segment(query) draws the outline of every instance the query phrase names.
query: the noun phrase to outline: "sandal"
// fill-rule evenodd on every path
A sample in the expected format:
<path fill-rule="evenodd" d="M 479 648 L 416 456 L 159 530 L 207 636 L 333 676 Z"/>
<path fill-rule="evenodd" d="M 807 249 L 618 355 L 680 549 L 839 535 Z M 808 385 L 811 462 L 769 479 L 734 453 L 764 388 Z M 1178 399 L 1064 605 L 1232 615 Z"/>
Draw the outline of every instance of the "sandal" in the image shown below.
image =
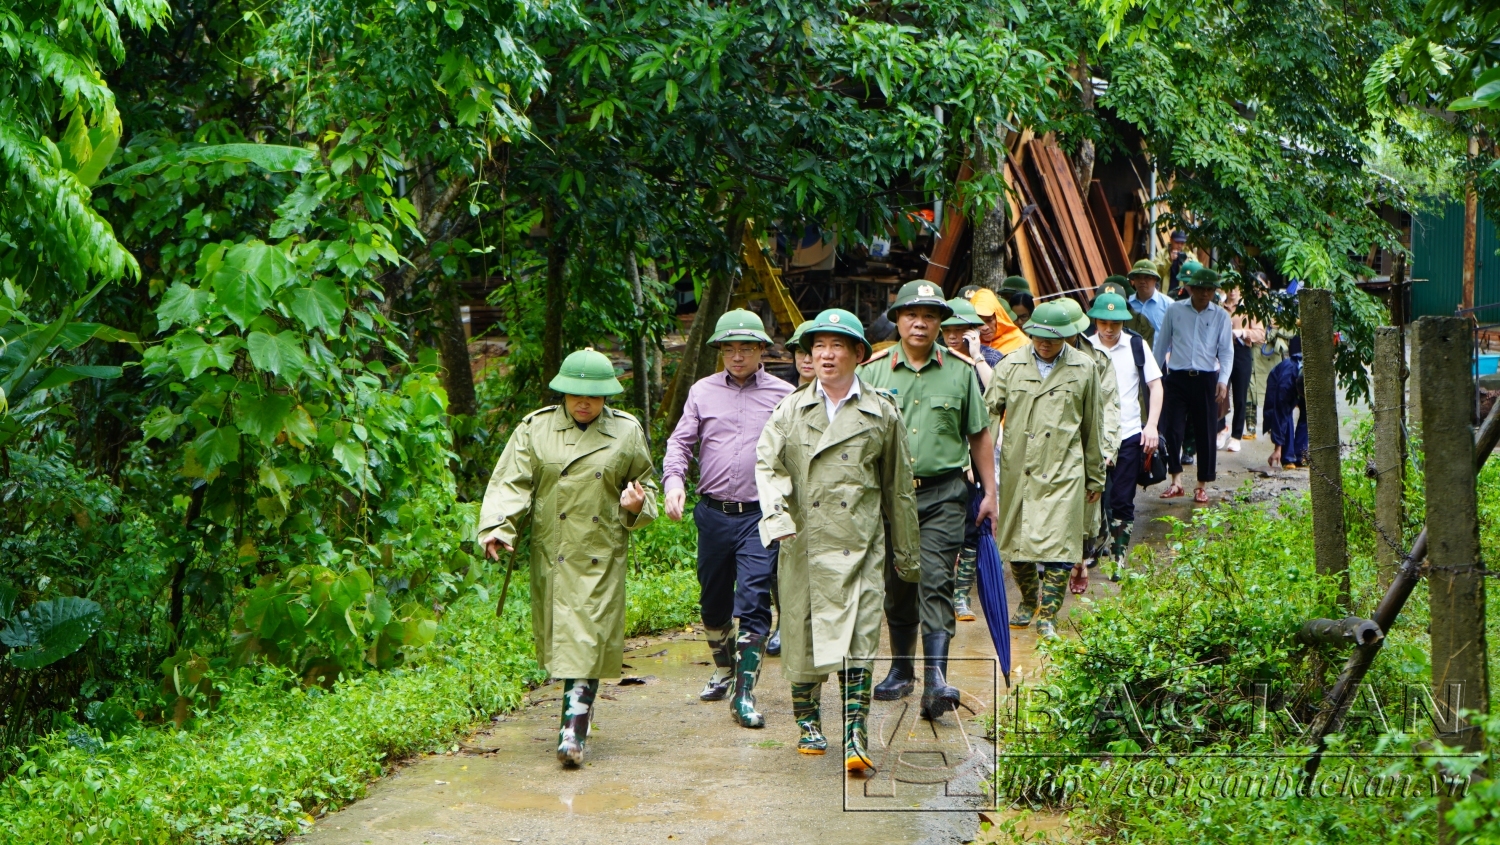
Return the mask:
<path fill-rule="evenodd" d="M 1206 504 L 1210 501 L 1208 492 L 1206 488 L 1196 488 L 1194 494 L 1194 502 L 1200 504 Z"/>
<path fill-rule="evenodd" d="M 1168 487 L 1167 490 L 1160 494 L 1160 498 L 1165 499 L 1183 497 L 1185 492 L 1181 485 L 1173 484 Z"/>

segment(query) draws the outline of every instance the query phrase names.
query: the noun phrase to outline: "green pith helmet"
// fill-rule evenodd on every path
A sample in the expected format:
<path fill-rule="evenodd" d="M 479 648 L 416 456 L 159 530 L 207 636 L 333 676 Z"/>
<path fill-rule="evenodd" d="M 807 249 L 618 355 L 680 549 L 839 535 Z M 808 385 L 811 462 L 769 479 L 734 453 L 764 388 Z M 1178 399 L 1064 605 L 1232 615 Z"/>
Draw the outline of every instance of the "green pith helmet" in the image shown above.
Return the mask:
<path fill-rule="evenodd" d="M 1221 276 L 1218 272 L 1201 266 L 1190 275 L 1185 276 L 1185 284 L 1192 287 L 1204 287 L 1216 289 L 1220 287 Z"/>
<path fill-rule="evenodd" d="M 1032 337 L 1047 339 L 1065 339 L 1076 335 L 1080 332 L 1060 302 L 1050 301 L 1038 305 L 1023 330 Z"/>
<path fill-rule="evenodd" d="M 948 304 L 952 310 L 952 316 L 942 322 L 941 326 L 945 328 L 957 326 L 970 327 L 976 327 L 984 323 L 978 315 L 971 303 L 961 297 L 948 300 Z"/>
<path fill-rule="evenodd" d="M 1154 263 L 1149 259 L 1141 259 L 1134 263 L 1128 275 L 1132 277 L 1139 275 L 1142 276 L 1148 276 L 1160 282 L 1160 275 Z"/>
<path fill-rule="evenodd" d="M 1024 277 L 1017 275 L 1013 275 L 1004 279 L 1001 288 L 1002 291 L 1009 291 L 1031 293 L 1031 287 Z"/>
<path fill-rule="evenodd" d="M 854 314 L 844 309 L 832 308 L 819 313 L 810 323 L 799 328 L 799 344 L 804 351 L 811 352 L 812 339 L 815 334 L 822 333 L 837 334 L 852 338 L 860 342 L 864 349 L 863 358 L 868 358 L 873 350 L 864 333 L 863 325 Z"/>
<path fill-rule="evenodd" d="M 1130 274 L 1132 279 L 1135 276 L 1150 276 L 1160 282 L 1162 274 L 1157 272 L 1157 268 L 1150 258 L 1141 258 L 1143 259 L 1131 265 Z"/>
<path fill-rule="evenodd" d="M 1189 259 L 1184 261 L 1179 269 L 1178 276 L 1179 281 L 1183 281 L 1199 270 L 1204 269 L 1203 265 L 1195 259 Z"/>
<path fill-rule="evenodd" d="M 786 346 L 788 350 L 798 349 L 800 340 L 806 330 L 814 324 L 815 320 L 806 320 L 799 324 L 791 336 L 787 339 Z"/>
<path fill-rule="evenodd" d="M 941 288 L 930 281 L 916 280 L 905 284 L 899 289 L 895 302 L 887 311 L 886 317 L 894 322 L 897 318 L 900 309 L 912 306 L 929 306 L 937 308 L 941 314 L 941 320 L 952 315 L 952 308 L 943 297 Z"/>
<path fill-rule="evenodd" d="M 734 309 L 723 314 L 716 323 L 714 334 L 709 338 L 708 345 L 715 346 L 726 341 L 735 341 L 758 342 L 768 344 L 772 342 L 765 330 L 764 324 L 759 315 L 746 309 Z"/>
<path fill-rule="evenodd" d="M 1080 333 L 1088 329 L 1090 321 L 1079 303 L 1070 297 L 1061 297 L 1056 302 L 1072 322 L 1077 332 Z"/>
<path fill-rule="evenodd" d="M 549 384 L 550 389 L 565 395 L 606 397 L 621 394 L 623 389 L 616 377 L 613 365 L 605 355 L 590 348 L 584 348 L 568 355 Z"/>
<path fill-rule="evenodd" d="M 973 295 L 979 290 L 979 285 L 966 285 L 958 290 L 958 297 L 966 302 L 972 299 Z"/>
<path fill-rule="evenodd" d="M 1107 320 L 1121 322 L 1128 322 L 1132 316 L 1127 303 L 1122 295 L 1112 293 L 1101 293 L 1094 301 L 1086 315 L 1096 320 Z"/>
<path fill-rule="evenodd" d="M 1129 281 L 1123 276 L 1113 275 L 1106 278 L 1100 285 L 1097 290 L 1097 295 L 1101 295 L 1107 293 L 1111 293 L 1119 295 L 1123 297 L 1127 297 L 1133 292 L 1129 286 Z"/>

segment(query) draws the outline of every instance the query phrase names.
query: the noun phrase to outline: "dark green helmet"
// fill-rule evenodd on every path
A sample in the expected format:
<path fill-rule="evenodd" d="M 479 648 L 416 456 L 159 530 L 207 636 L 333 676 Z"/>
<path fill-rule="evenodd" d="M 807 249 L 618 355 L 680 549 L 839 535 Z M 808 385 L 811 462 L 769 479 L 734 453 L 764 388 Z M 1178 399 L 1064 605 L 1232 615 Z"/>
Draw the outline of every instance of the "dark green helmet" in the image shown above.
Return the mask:
<path fill-rule="evenodd" d="M 565 395 L 606 397 L 621 394 L 623 389 L 616 377 L 613 365 L 605 355 L 589 347 L 572 353 L 562 362 L 558 372 L 549 383 L 549 388 Z"/>
<path fill-rule="evenodd" d="M 933 307 L 939 310 L 942 320 L 952 316 L 952 308 L 943 297 L 941 288 L 932 282 L 921 280 L 917 280 L 906 283 L 899 289 L 895 302 L 887 311 L 887 318 L 894 322 L 901 308 L 923 305 Z"/>
<path fill-rule="evenodd" d="M 729 341 L 757 342 L 770 344 L 771 340 L 765 330 L 764 324 L 759 315 L 746 309 L 735 309 L 727 312 L 720 317 L 715 327 L 715 331 L 708 342 L 711 347 Z"/>
<path fill-rule="evenodd" d="M 819 313 L 806 327 L 799 327 L 799 344 L 804 351 L 811 352 L 812 340 L 816 334 L 825 333 L 837 334 L 856 339 L 864 348 L 863 358 L 868 358 L 872 351 L 872 346 L 865 337 L 863 325 L 853 313 L 843 309 L 833 308 Z"/>

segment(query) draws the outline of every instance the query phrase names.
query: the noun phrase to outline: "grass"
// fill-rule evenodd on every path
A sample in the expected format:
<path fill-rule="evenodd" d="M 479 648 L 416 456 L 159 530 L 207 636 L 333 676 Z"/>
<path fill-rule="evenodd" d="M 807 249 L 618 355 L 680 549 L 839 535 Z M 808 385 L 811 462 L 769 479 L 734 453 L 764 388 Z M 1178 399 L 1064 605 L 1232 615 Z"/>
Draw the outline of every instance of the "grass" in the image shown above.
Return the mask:
<path fill-rule="evenodd" d="M 513 583 L 504 620 L 494 618 L 493 605 L 473 593 L 452 606 L 435 641 L 418 662 L 404 668 L 343 680 L 331 691 L 302 687 L 291 674 L 269 667 L 242 670 L 216 681 L 221 697 L 213 710 L 200 712 L 185 731 L 166 726 L 140 729 L 108 742 L 81 729 L 53 733 L 28 751 L 15 775 L 0 784 L 0 841 L 12 845 L 91 845 L 95 843 L 242 845 L 276 842 L 311 825 L 316 815 L 351 802 L 396 759 L 446 746 L 478 721 L 519 704 L 526 690 L 546 677 L 533 658 L 525 584 Z M 697 584 L 692 571 L 676 570 L 632 576 L 628 584 L 627 624 L 630 634 L 683 626 L 697 617 Z"/>

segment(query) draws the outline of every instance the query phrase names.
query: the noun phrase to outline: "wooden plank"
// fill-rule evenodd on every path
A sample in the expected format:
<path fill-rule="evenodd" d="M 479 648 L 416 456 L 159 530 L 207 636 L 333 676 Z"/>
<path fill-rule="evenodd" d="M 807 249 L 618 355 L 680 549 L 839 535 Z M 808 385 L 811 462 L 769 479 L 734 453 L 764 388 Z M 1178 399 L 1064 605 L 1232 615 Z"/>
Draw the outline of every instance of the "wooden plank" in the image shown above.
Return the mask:
<path fill-rule="evenodd" d="M 1008 188 L 1006 195 L 1009 211 L 1009 218 L 1012 228 L 1017 230 L 1013 240 L 1016 245 L 1018 260 L 1022 273 L 1031 285 L 1033 295 L 1037 295 L 1038 289 L 1037 269 L 1032 253 L 1032 249 L 1027 233 L 1022 226 L 1021 217 L 1022 200 L 1019 187 L 1009 161 L 1003 165 L 1003 175 Z"/>
<path fill-rule="evenodd" d="M 1075 278 L 1086 275 L 1088 268 L 1082 246 L 1079 242 L 1076 229 L 1072 224 L 1062 189 L 1057 180 L 1050 156 L 1042 142 L 1032 142 L 1030 166 L 1024 175 L 1034 189 L 1033 199 L 1047 216 L 1048 227 L 1061 249 L 1063 262 L 1071 269 L 1070 275 Z"/>
<path fill-rule="evenodd" d="M 1127 273 L 1129 268 L 1128 248 L 1114 220 L 1114 216 L 1099 180 L 1093 180 L 1090 186 L 1089 209 L 1096 228 L 1100 235 L 1105 257 L 1111 273 L 1123 275 Z"/>
<path fill-rule="evenodd" d="M 1123 234 L 1125 248 L 1128 262 L 1132 258 L 1137 240 L 1137 229 L 1139 212 L 1133 211 L 1127 211 L 1124 215 L 1124 224 L 1125 230 Z"/>
<path fill-rule="evenodd" d="M 1071 167 L 1062 151 L 1054 145 L 1048 145 L 1046 150 L 1051 162 L 1071 223 L 1076 231 L 1081 251 L 1087 264 L 1085 287 L 1097 285 L 1108 273 L 1107 266 L 1100 252 L 1098 238 L 1094 235 L 1087 211 L 1084 207 L 1083 198 Z"/>
<path fill-rule="evenodd" d="M 1042 236 L 1040 224 L 1045 222 L 1046 216 L 1037 196 L 1037 192 L 1022 169 L 1012 169 L 1011 174 L 1021 194 L 1019 200 L 1022 205 L 1034 205 L 1037 209 L 1024 222 L 1022 231 L 1026 237 L 1036 273 L 1036 281 L 1033 292 L 1036 297 L 1058 289 L 1062 284 L 1057 263 L 1049 253 L 1049 242 Z"/>
<path fill-rule="evenodd" d="M 965 160 L 961 164 L 956 181 L 953 200 L 945 205 L 940 235 L 929 258 L 923 279 L 943 287 L 967 223 L 966 216 L 963 212 L 961 199 L 963 186 L 974 174 L 969 162 Z"/>

